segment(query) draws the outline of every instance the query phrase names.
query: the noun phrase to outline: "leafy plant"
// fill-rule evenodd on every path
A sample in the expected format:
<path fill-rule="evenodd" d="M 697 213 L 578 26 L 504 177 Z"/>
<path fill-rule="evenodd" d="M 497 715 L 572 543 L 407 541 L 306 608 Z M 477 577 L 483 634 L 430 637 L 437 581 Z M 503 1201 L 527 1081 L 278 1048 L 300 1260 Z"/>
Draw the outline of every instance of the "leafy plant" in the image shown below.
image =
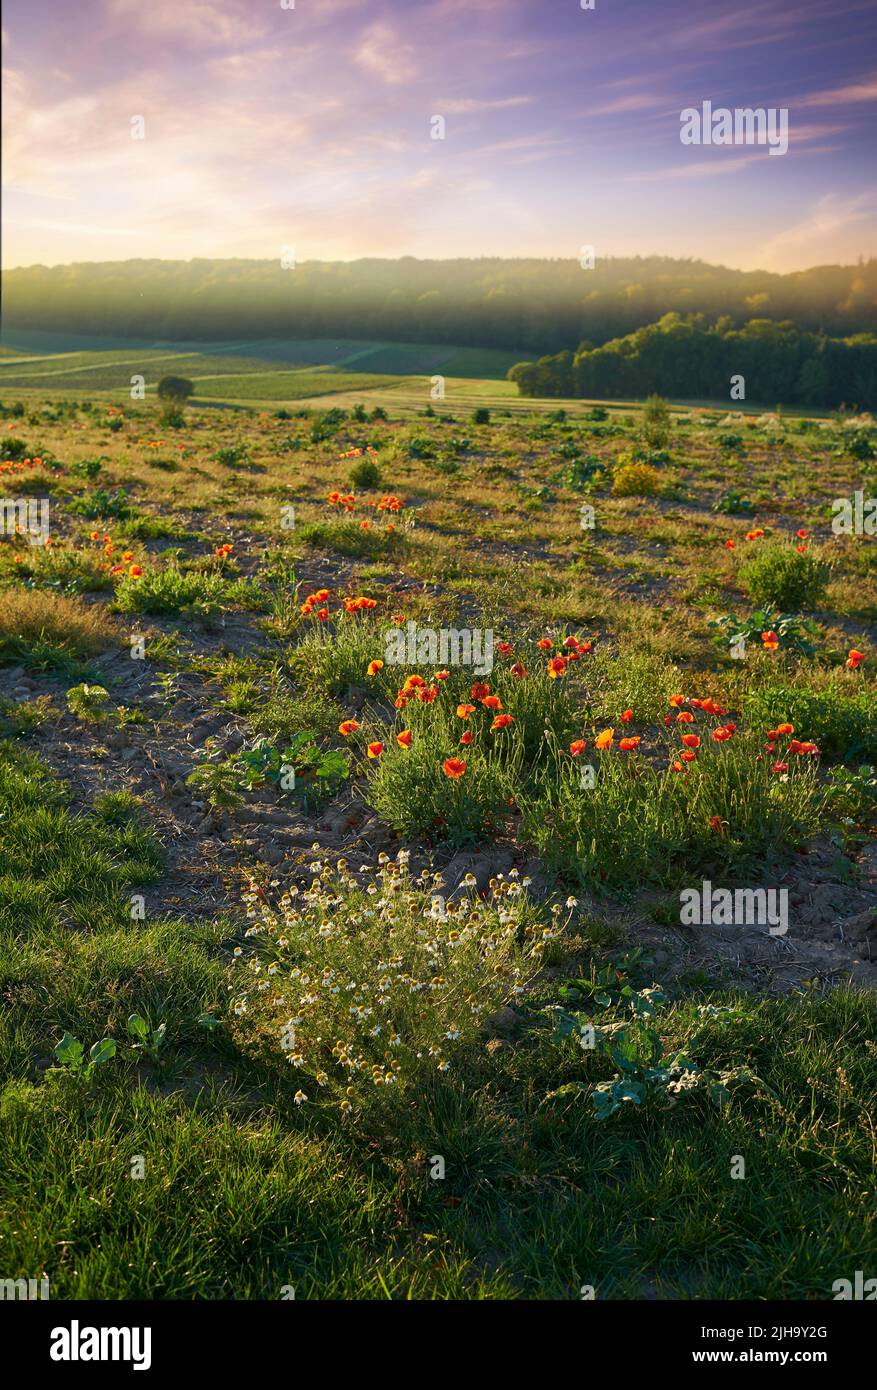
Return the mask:
<path fill-rule="evenodd" d="M 149 1021 L 140 1014 L 132 1013 L 127 1019 L 127 1028 L 134 1048 L 144 1053 L 158 1067 L 162 1067 L 165 1061 L 162 1051 L 166 1036 L 166 1023 L 162 1022 L 157 1028 L 153 1028 Z"/>
<path fill-rule="evenodd" d="M 106 1063 L 116 1055 L 117 1043 L 111 1038 L 106 1038 L 92 1045 L 86 1057 L 84 1044 L 71 1034 L 66 1032 L 53 1050 L 61 1068 L 86 1080 L 90 1080 L 96 1068 Z"/>
<path fill-rule="evenodd" d="M 709 627 L 715 630 L 712 643 L 721 648 L 739 648 L 742 642 L 744 648 L 761 649 L 763 645 L 762 634 L 771 631 L 775 633 L 779 642 L 779 651 L 792 651 L 805 656 L 812 656 L 817 650 L 822 634 L 819 625 L 813 620 L 804 618 L 794 614 L 778 613 L 764 609 L 755 611 L 745 618 L 734 615 L 726 615 L 710 621 Z"/>
<path fill-rule="evenodd" d="M 73 715 L 87 722 L 96 722 L 106 716 L 106 711 L 102 708 L 109 696 L 108 691 L 102 686 L 83 683 L 69 689 L 66 696 L 68 708 Z"/>
<path fill-rule="evenodd" d="M 690 1038 L 687 1049 L 668 1051 L 657 1025 L 658 1012 L 667 997 L 658 986 L 638 990 L 625 983 L 618 992 L 622 1017 L 615 1017 L 615 1007 L 595 1024 L 591 1015 L 582 1011 L 568 1012 L 558 1007 L 553 1008 L 554 1039 L 562 1042 L 574 1036 L 582 1048 L 609 1062 L 617 1069 L 611 1078 L 598 1083 L 570 1082 L 547 1094 L 545 1101 L 583 1094 L 590 1098 L 597 1119 L 605 1120 L 618 1113 L 625 1105 L 670 1105 L 683 1096 L 704 1093 L 719 1107 L 730 1101 L 732 1085 L 745 1085 L 767 1092 L 766 1084 L 746 1067 L 714 1071 L 693 1062 L 689 1050 L 696 1046 L 697 1036 Z M 695 1009 L 695 1017 L 732 1021 L 739 1016 L 735 1010 L 703 1006 Z M 595 997 L 595 1003 L 610 1002 L 605 995 Z"/>

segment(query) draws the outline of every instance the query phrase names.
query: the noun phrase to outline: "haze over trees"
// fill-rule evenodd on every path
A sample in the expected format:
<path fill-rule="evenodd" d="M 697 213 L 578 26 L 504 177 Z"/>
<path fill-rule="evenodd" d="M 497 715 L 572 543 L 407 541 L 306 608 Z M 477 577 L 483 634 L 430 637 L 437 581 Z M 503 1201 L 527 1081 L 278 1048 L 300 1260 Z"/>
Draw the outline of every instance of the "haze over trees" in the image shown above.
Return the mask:
<path fill-rule="evenodd" d="M 6 271 L 3 276 L 3 319 L 9 329 L 34 329 L 164 340 L 228 341 L 263 338 L 354 338 L 500 348 L 535 356 L 574 351 L 585 341 L 596 348 L 657 322 L 666 314 L 702 314 L 710 324 L 729 319 L 728 332 L 749 322 L 790 323 L 805 332 L 841 337 L 877 330 L 877 259 L 854 266 L 825 266 L 788 274 L 734 270 L 700 261 L 653 257 L 601 259 L 588 271 L 575 260 L 499 259 L 420 260 L 408 257 L 395 260 L 365 259 L 349 262 L 305 262 L 285 271 L 279 261 L 223 260 L 101 262 L 52 267 L 34 266 Z"/>

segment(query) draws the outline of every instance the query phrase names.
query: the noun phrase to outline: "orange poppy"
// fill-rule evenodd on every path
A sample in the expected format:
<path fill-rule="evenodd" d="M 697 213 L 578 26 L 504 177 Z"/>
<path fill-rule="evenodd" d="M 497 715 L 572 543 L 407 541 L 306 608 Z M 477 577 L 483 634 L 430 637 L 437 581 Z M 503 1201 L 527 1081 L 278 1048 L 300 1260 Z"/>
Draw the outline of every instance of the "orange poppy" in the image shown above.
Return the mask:
<path fill-rule="evenodd" d="M 374 677 L 384 666 L 383 660 L 372 660 L 367 667 L 367 675 L 370 677 Z"/>
<path fill-rule="evenodd" d="M 630 723 L 633 719 L 633 711 L 630 709 L 625 709 L 620 716 L 620 722 L 625 723 Z"/>
<path fill-rule="evenodd" d="M 571 742 L 569 751 L 573 757 L 578 757 L 585 750 L 587 745 L 585 740 L 579 739 Z"/>
<path fill-rule="evenodd" d="M 467 746 L 473 742 L 473 733 L 469 730 L 464 732 L 459 741 L 460 745 Z"/>
<path fill-rule="evenodd" d="M 339 733 L 344 736 L 348 736 L 354 733 L 360 727 L 358 721 L 354 719 L 349 719 L 341 722 L 338 727 Z"/>
<path fill-rule="evenodd" d="M 856 669 L 865 661 L 866 657 L 864 653 L 856 649 L 851 649 L 848 654 L 848 658 L 845 664 L 849 669 Z"/>
<path fill-rule="evenodd" d="M 610 747 L 614 740 L 614 729 L 609 727 L 595 737 L 595 748 L 602 751 Z"/>
<path fill-rule="evenodd" d="M 641 738 L 637 736 L 621 739 L 618 746 L 620 751 L 626 752 L 635 750 L 641 742 Z"/>
<path fill-rule="evenodd" d="M 681 737 L 681 741 L 686 748 L 695 749 L 700 746 L 700 737 L 696 734 L 683 734 Z"/>
<path fill-rule="evenodd" d="M 478 701 L 484 701 L 490 694 L 490 685 L 476 682 L 472 687 L 470 693 L 470 699 Z"/>
<path fill-rule="evenodd" d="M 567 662 L 563 657 L 557 656 L 548 661 L 548 674 L 551 679 L 556 679 L 563 676 L 567 668 Z"/>
<path fill-rule="evenodd" d="M 412 740 L 412 731 L 410 730 L 405 730 L 396 735 L 396 740 L 399 745 L 404 748 L 410 748 Z"/>
<path fill-rule="evenodd" d="M 772 651 L 777 649 L 779 645 L 779 640 L 776 633 L 772 630 L 767 632 L 762 633 L 762 640 L 764 648 Z"/>
<path fill-rule="evenodd" d="M 374 742 L 367 745 L 367 754 L 370 759 L 376 759 L 380 757 L 384 750 L 384 744 L 381 742 Z"/>
<path fill-rule="evenodd" d="M 443 764 L 443 771 L 446 776 L 452 779 L 456 779 L 464 775 L 467 769 L 467 764 L 465 760 L 453 757 L 449 757 Z"/>
<path fill-rule="evenodd" d="M 498 715 L 493 721 L 490 727 L 491 732 L 499 731 L 514 722 L 513 716 L 504 713 Z"/>
<path fill-rule="evenodd" d="M 467 719 L 475 710 L 475 706 L 471 704 L 460 704 L 457 708 L 457 716 L 463 719 Z"/>

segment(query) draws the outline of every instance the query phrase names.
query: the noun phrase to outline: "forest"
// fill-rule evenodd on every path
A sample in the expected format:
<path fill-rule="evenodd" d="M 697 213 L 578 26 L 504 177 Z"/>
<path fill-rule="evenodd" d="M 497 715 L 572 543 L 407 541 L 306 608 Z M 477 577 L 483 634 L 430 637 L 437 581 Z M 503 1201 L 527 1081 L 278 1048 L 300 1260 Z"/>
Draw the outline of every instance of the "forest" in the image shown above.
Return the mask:
<path fill-rule="evenodd" d="M 576 352 L 564 351 L 512 366 L 508 374 L 525 397 L 639 398 L 654 393 L 682 399 L 732 399 L 838 408 L 844 406 L 871 410 L 877 403 L 877 336 L 861 332 L 841 339 L 802 330 L 790 321 L 775 322 L 767 318 L 751 319 L 738 329 L 727 315 L 711 326 L 702 314 L 667 313 L 659 321 L 597 347 L 585 342 Z"/>
<path fill-rule="evenodd" d="M 3 321 L 8 329 L 37 329 L 93 335 L 168 340 L 228 341 L 265 338 L 354 338 L 498 348 L 537 356 L 611 344 L 669 315 L 701 314 L 722 327 L 718 336 L 740 329 L 751 342 L 750 321 L 793 324 L 802 332 L 841 338 L 877 330 L 877 259 L 850 266 L 828 265 L 788 274 L 735 270 L 697 260 L 657 257 L 601 258 L 588 270 L 577 259 L 362 259 L 350 262 L 302 261 L 287 269 L 278 260 L 140 260 L 15 268 L 3 274 Z M 808 351 L 799 343 L 793 354 L 797 374 Z M 813 370 L 832 369 L 834 349 Z M 780 351 L 785 357 L 790 344 L 784 331 Z"/>

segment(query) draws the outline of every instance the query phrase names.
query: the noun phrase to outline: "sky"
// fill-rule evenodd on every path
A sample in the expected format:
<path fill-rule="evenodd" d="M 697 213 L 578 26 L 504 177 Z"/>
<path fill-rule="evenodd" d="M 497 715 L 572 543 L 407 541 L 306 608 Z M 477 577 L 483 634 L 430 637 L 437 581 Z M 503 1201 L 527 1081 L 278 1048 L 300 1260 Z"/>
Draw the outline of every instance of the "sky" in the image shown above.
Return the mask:
<path fill-rule="evenodd" d="M 292 0 L 149 0 L 3 0 L 2 265 L 6 266 L 149 258 L 275 258 L 291 248 L 296 261 L 411 256 L 578 257 L 584 245 L 600 256 L 660 255 L 697 258 L 738 268 L 786 271 L 877 255 L 877 189 L 874 134 L 877 111 L 877 2 L 870 0 L 755 0 L 735 6 L 700 0 L 579 0 Z M 679 113 L 708 99 L 716 107 L 787 108 L 789 153 L 773 157 L 764 146 L 682 145 Z M 436 115 L 444 120 L 444 139 L 434 139 Z"/>

